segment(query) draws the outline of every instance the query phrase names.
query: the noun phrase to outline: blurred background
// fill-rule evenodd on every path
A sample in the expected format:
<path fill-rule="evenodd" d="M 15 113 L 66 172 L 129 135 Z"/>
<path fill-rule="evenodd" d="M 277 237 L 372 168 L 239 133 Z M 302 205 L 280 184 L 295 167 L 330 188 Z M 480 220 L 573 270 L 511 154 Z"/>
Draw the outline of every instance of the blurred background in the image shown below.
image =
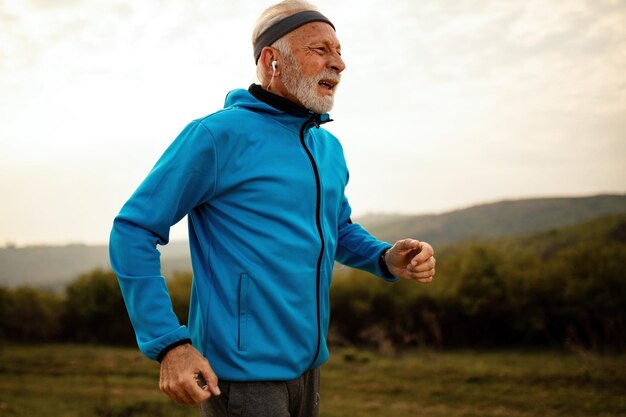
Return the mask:
<path fill-rule="evenodd" d="M 624 415 L 626 408 L 626 171 L 626 3 L 618 0 L 529 1 L 321 1 L 315 3 L 335 24 L 347 65 L 327 128 L 341 139 L 352 176 L 347 191 L 356 219 L 380 238 L 391 241 L 410 236 L 433 243 L 437 252 L 438 274 L 433 285 L 387 284 L 361 272 L 337 266 L 333 280 L 330 340 L 334 353 L 328 365 L 325 416 L 381 415 L 390 400 L 396 405 L 393 415 L 523 415 Z M 273 2 L 234 0 L 227 2 L 198 1 L 0 0 L 0 190 L 3 196 L 0 213 L 0 415 L 94 415 L 98 416 L 189 415 L 190 411 L 168 403 L 157 391 L 158 367 L 139 356 L 117 284 L 109 268 L 106 243 L 113 218 L 168 145 L 189 121 L 220 109 L 227 91 L 256 82 L 250 36 L 257 15 Z M 191 277 L 184 220 L 171 231 L 171 243 L 160 250 L 176 313 L 185 323 Z M 27 383 L 34 374 L 49 388 L 45 393 Z"/>
<path fill-rule="evenodd" d="M 541 196 L 578 196 L 602 193 L 623 193 L 626 188 L 626 53 L 626 3 L 617 0 L 531 1 L 351 1 L 319 1 L 318 6 L 335 22 L 347 65 L 328 128 L 342 140 L 351 173 L 348 194 L 356 216 L 374 212 L 413 214 L 438 213 L 486 202 Z M 0 243 L 106 243 L 112 219 L 167 146 L 189 121 L 220 109 L 227 91 L 256 82 L 251 46 L 251 29 L 259 13 L 272 2 L 236 0 L 225 2 L 193 1 L 165 1 L 5 0 L 0 3 L 0 135 L 1 191 L 8 197 L 0 207 Z M 185 227 L 174 229 L 172 238 L 185 238 Z"/>

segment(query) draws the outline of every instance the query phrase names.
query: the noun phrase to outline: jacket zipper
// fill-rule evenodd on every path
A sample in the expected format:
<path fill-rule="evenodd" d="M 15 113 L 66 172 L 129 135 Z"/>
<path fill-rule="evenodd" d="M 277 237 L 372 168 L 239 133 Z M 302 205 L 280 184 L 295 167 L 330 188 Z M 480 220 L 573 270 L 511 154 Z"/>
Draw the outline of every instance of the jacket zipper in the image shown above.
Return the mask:
<path fill-rule="evenodd" d="M 321 245 L 320 252 L 317 263 L 316 278 L 316 308 L 317 330 L 317 339 L 315 353 L 311 362 L 307 369 L 310 370 L 315 363 L 319 354 L 321 339 L 320 304 L 321 267 L 325 245 L 321 221 L 321 184 L 319 172 L 315 161 L 312 154 L 305 143 L 305 129 L 312 123 L 319 128 L 319 124 L 316 119 L 317 115 L 308 120 L 301 126 L 300 133 L 300 140 L 301 144 L 308 156 L 314 172 L 316 184 L 316 223 Z"/>

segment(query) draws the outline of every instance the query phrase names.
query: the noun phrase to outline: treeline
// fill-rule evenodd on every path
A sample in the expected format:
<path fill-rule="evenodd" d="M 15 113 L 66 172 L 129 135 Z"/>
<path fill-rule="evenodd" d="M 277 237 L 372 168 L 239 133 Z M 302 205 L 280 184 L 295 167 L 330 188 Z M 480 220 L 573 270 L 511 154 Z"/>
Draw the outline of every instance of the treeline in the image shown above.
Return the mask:
<path fill-rule="evenodd" d="M 392 285 L 374 280 L 359 271 L 347 270 L 338 272 L 335 276 L 331 300 L 333 337 L 352 343 L 377 343 L 382 349 L 408 345 L 450 347 L 559 346 L 567 345 L 602 350 L 624 351 L 626 347 L 626 215 L 595 220 L 575 227 L 551 231 L 522 238 L 484 242 L 470 242 L 438 251 L 436 280 L 428 287 L 402 281 Z"/>
<path fill-rule="evenodd" d="M 110 271 L 98 269 L 80 276 L 67 287 L 63 295 L 27 286 L 10 289 L 0 287 L 0 340 L 19 342 L 58 342 L 63 341 L 128 345 L 136 343 L 134 334 L 115 275 Z M 184 325 L 189 307 L 189 292 L 192 277 L 190 273 L 176 273 L 168 283 L 175 311 Z"/>
<path fill-rule="evenodd" d="M 485 242 L 477 241 L 437 249 L 437 274 L 435 282 L 428 286 L 407 282 L 390 284 L 359 271 L 343 268 L 336 269 L 331 294 L 331 342 L 338 344 L 374 344 L 383 350 L 415 346 L 458 347 L 551 346 L 580 346 L 600 350 L 626 351 L 626 215 L 600 219 L 578 226 L 520 238 Z M 116 344 L 134 344 L 134 336 L 115 277 L 110 271 L 96 270 L 79 277 L 66 287 L 64 294 L 60 295 L 29 287 L 0 288 L 0 339 L 16 342 L 38 342 L 65 341 Z M 187 317 L 191 273 L 178 273 L 168 281 L 175 311 L 184 324 Z"/>

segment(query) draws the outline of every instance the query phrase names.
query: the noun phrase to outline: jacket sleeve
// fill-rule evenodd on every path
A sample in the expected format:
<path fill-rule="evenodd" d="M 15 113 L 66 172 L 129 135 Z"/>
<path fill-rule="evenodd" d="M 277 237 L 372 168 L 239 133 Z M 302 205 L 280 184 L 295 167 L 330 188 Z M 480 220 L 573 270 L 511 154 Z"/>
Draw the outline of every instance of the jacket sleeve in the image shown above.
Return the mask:
<path fill-rule="evenodd" d="M 379 259 L 383 252 L 392 246 L 388 243 L 378 240 L 359 224 L 353 223 L 350 218 L 351 214 L 351 208 L 346 197 L 344 195 L 340 214 L 339 223 L 337 252 L 335 260 L 345 265 L 367 271 L 389 282 L 396 282 L 398 278 L 382 270 Z"/>
<path fill-rule="evenodd" d="M 215 144 L 211 134 L 200 122 L 191 122 L 170 146 L 115 218 L 110 236 L 109 251 L 112 268 L 117 276 L 131 322 L 135 331 L 139 348 L 149 358 L 156 359 L 163 349 L 179 341 L 190 337 L 188 329 L 180 324 L 173 310 L 165 279 L 161 274 L 160 254 L 156 246 L 168 244 L 170 227 L 179 221 L 196 206 L 209 199 L 214 192 L 217 171 Z"/>

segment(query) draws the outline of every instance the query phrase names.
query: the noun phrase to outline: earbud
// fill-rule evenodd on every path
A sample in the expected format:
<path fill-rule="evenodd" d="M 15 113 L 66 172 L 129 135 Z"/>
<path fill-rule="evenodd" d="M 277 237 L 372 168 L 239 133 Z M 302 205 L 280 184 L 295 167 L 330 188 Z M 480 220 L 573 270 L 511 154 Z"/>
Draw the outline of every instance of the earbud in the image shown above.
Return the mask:
<path fill-rule="evenodd" d="M 278 62 L 275 60 L 274 59 L 271 63 L 272 71 L 272 76 L 270 81 L 267 87 L 268 91 L 270 88 L 272 83 L 275 76 L 276 68 L 277 70 Z"/>

